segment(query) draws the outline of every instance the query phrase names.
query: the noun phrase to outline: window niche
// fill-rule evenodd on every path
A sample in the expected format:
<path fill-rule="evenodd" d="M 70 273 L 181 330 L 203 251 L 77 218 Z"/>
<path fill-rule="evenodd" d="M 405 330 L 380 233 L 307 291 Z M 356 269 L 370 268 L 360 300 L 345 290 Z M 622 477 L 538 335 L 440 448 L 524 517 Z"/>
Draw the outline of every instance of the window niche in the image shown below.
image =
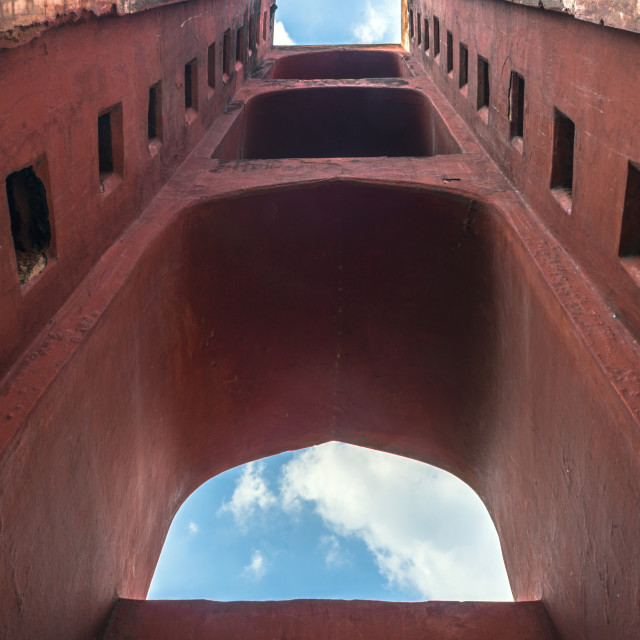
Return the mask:
<path fill-rule="evenodd" d="M 574 122 L 556 108 L 554 114 L 553 154 L 550 187 L 554 196 L 567 212 L 571 212 L 573 189 L 573 171 L 575 128 Z"/>
<path fill-rule="evenodd" d="M 231 75 L 231 30 L 227 29 L 224 33 L 223 40 L 223 82 L 227 82 Z"/>
<path fill-rule="evenodd" d="M 627 177 L 620 238 L 618 256 L 622 258 L 640 257 L 640 164 L 635 164 L 628 161 Z M 640 279 L 640 269 L 637 274 Z"/>
<path fill-rule="evenodd" d="M 524 98 L 525 82 L 523 77 L 513 70 L 510 77 L 510 82 L 508 106 L 508 117 L 510 125 L 510 136 L 514 145 L 520 150 L 522 150 L 524 127 Z"/>
<path fill-rule="evenodd" d="M 249 41 L 248 53 L 249 57 L 253 56 L 256 50 L 256 38 L 255 19 L 253 15 L 251 15 L 249 21 L 249 25 L 248 29 L 249 29 L 248 37 Z"/>
<path fill-rule="evenodd" d="M 417 45 L 420 47 L 422 43 L 422 17 L 421 13 L 417 13 Z"/>
<path fill-rule="evenodd" d="M 198 65 L 197 58 L 194 58 L 185 65 L 184 74 L 184 91 L 185 113 L 185 117 L 188 122 L 192 121 L 196 117 L 198 109 Z"/>
<path fill-rule="evenodd" d="M 21 286 L 33 280 L 43 272 L 51 255 L 52 235 L 48 201 L 45 185 L 48 181 L 48 170 L 46 158 L 41 158 L 33 164 L 9 175 L 5 182 L 12 238 L 15 252 L 18 278 Z"/>
<path fill-rule="evenodd" d="M 487 122 L 488 120 L 488 110 L 490 102 L 489 62 L 484 58 L 478 54 L 477 63 L 477 84 L 476 107 L 481 117 Z"/>
<path fill-rule="evenodd" d="M 409 35 L 410 39 L 414 39 L 414 14 L 412 9 L 409 9 L 409 15 L 408 19 L 409 23 Z"/>
<path fill-rule="evenodd" d="M 440 40 L 439 23 L 439 19 L 434 16 L 433 19 L 433 52 L 434 58 L 438 57 L 440 53 Z"/>
<path fill-rule="evenodd" d="M 215 89 L 216 83 L 216 43 L 214 42 L 209 45 L 207 52 L 207 82 L 208 86 L 211 91 Z"/>
<path fill-rule="evenodd" d="M 461 91 L 466 92 L 468 83 L 468 49 L 466 45 L 460 42 L 459 47 L 459 87 Z"/>
<path fill-rule="evenodd" d="M 98 157 L 100 193 L 105 196 L 109 195 L 121 181 L 124 174 L 124 155 L 123 124 L 122 103 L 119 103 L 99 114 L 98 119 Z"/>
<path fill-rule="evenodd" d="M 147 130 L 149 143 L 161 141 L 163 132 L 162 105 L 162 85 L 160 80 L 150 87 L 149 91 L 147 121 Z"/>
<path fill-rule="evenodd" d="M 430 39 L 429 26 L 429 22 L 428 18 L 424 18 L 424 52 L 428 52 L 430 48 Z"/>
<path fill-rule="evenodd" d="M 236 53 L 235 57 L 236 61 L 236 69 L 240 69 L 243 65 L 244 59 L 244 27 L 241 26 L 236 32 Z"/>
<path fill-rule="evenodd" d="M 446 70 L 448 74 L 452 74 L 454 66 L 453 57 L 454 54 L 453 49 L 453 36 L 451 31 L 447 31 L 446 40 L 446 45 L 447 49 L 446 54 Z"/>

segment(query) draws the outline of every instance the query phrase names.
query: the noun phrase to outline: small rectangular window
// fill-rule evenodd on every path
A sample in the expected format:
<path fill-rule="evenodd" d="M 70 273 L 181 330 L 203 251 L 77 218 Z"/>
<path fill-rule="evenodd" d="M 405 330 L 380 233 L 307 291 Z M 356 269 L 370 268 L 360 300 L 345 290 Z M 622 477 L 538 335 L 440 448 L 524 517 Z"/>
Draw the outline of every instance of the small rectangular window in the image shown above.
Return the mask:
<path fill-rule="evenodd" d="M 215 89 L 216 81 L 216 43 L 214 42 L 209 45 L 207 53 L 207 79 L 208 85 L 211 89 Z"/>
<path fill-rule="evenodd" d="M 640 256 L 640 167 L 629 162 L 628 166 L 626 187 L 619 248 L 619 257 L 636 256 Z"/>
<path fill-rule="evenodd" d="M 552 166 L 550 187 L 555 191 L 555 195 L 566 208 L 570 209 L 573 187 L 573 168 L 575 125 L 570 119 L 557 109 L 554 109 L 554 126 L 553 149 Z"/>
<path fill-rule="evenodd" d="M 161 82 L 159 81 L 149 88 L 148 115 L 147 121 L 148 125 L 148 140 L 150 141 L 155 139 L 160 140 L 162 139 L 162 95 Z"/>
<path fill-rule="evenodd" d="M 452 73 L 454 65 L 453 60 L 453 37 L 451 31 L 447 31 L 447 42 L 446 63 L 446 67 L 447 73 Z"/>
<path fill-rule="evenodd" d="M 197 111 L 198 109 L 198 89 L 197 66 L 197 58 L 194 58 L 185 65 L 184 88 L 185 109 Z"/>
<path fill-rule="evenodd" d="M 17 265 L 19 284 L 24 284 L 34 279 L 43 271 L 47 264 L 47 251 L 50 247 L 52 234 L 49 218 L 49 210 L 45 186 L 36 171 L 40 172 L 43 168 L 40 160 L 35 169 L 33 165 L 9 175 L 6 179 L 6 190 L 9 209 L 11 230 Z"/>
<path fill-rule="evenodd" d="M 231 32 L 229 28 L 224 32 L 223 41 L 223 81 L 227 81 L 231 73 Z"/>
<path fill-rule="evenodd" d="M 489 107 L 490 95 L 489 70 L 489 64 L 486 59 L 478 55 L 477 74 L 477 108 L 478 110 Z"/>
<path fill-rule="evenodd" d="M 255 35 L 255 20 L 252 14 L 249 21 L 249 55 L 252 55 L 256 48 Z"/>
<path fill-rule="evenodd" d="M 439 19 L 434 16 L 433 21 L 433 51 L 434 57 L 439 56 L 440 52 L 440 42 L 439 23 Z"/>
<path fill-rule="evenodd" d="M 122 108 L 122 104 L 120 103 L 101 113 L 98 117 L 98 160 L 100 191 L 106 196 L 120 181 L 115 177 L 124 175 L 124 152 Z"/>
<path fill-rule="evenodd" d="M 417 42 L 418 46 L 420 46 L 422 42 L 422 35 L 421 31 L 422 27 L 422 18 L 421 13 L 417 13 Z"/>
<path fill-rule="evenodd" d="M 244 58 L 244 28 L 240 27 L 236 32 L 236 65 L 242 65 Z"/>
<path fill-rule="evenodd" d="M 425 17 L 424 24 L 424 51 L 428 51 L 430 47 L 429 26 L 429 20 Z"/>
<path fill-rule="evenodd" d="M 461 89 L 468 85 L 468 49 L 466 45 L 460 42 L 459 49 L 459 86 Z"/>
<path fill-rule="evenodd" d="M 524 78 L 514 71 L 511 71 L 510 84 L 508 110 L 508 114 L 510 125 L 510 132 L 511 138 L 523 138 L 524 126 L 524 95 L 525 85 Z"/>
<path fill-rule="evenodd" d="M 414 17 L 413 10 L 409 8 L 409 29 L 410 39 L 414 39 Z"/>

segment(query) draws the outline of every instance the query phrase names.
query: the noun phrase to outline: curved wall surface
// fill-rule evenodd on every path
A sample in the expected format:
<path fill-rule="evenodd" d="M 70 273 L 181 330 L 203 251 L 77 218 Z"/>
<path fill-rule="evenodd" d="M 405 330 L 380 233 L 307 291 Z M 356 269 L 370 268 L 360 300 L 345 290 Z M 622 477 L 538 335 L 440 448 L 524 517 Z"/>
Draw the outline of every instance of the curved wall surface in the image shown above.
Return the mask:
<path fill-rule="evenodd" d="M 402 56 L 397 52 L 360 49 L 334 49 L 287 55 L 278 58 L 275 62 L 269 77 L 274 80 L 287 79 L 354 79 L 377 78 L 398 78 L 407 75 L 407 70 Z"/>
<path fill-rule="evenodd" d="M 200 202 L 162 222 L 144 216 L 115 244 L 56 317 L 32 358 L 24 362 L 4 395 L 7 407 L 16 402 L 19 431 L 5 432 L 2 488 L 4 589 L 15 597 L 2 616 L 11 637 L 43 637 L 43 619 L 81 639 L 97 632 L 117 596 L 144 597 L 172 517 L 191 491 L 215 474 L 251 459 L 335 439 L 403 454 L 446 468 L 468 482 L 483 498 L 497 526 L 516 599 L 544 599 L 557 624 L 573 618 L 569 603 L 579 598 L 593 607 L 579 632 L 586 638 L 605 637 L 606 624 L 629 630 L 637 561 L 628 557 L 624 566 L 613 563 L 627 536 L 614 523 L 634 524 L 622 496 L 637 496 L 638 446 L 634 417 L 607 379 L 571 305 L 573 293 L 593 297 L 570 271 L 568 259 L 506 211 L 475 198 L 446 191 L 331 180 L 320 184 L 283 187 Z M 618 607 L 606 610 L 599 593 L 578 594 L 603 564 L 619 590 Z M 38 566 L 38 580 L 33 580 L 29 568 Z"/>

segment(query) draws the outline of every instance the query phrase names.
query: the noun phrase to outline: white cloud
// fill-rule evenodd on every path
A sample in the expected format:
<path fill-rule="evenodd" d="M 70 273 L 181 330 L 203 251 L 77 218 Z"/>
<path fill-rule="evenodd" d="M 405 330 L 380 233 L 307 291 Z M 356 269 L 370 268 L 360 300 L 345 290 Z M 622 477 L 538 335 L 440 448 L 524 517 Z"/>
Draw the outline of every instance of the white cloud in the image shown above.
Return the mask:
<path fill-rule="evenodd" d="M 226 503 L 220 508 L 220 512 L 230 511 L 240 527 L 245 528 L 248 520 L 259 509 L 265 510 L 276 504 L 277 500 L 267 486 L 263 477 L 264 463 L 253 462 L 246 465 L 236 486 L 230 502 Z"/>
<path fill-rule="evenodd" d="M 195 534 L 198 533 L 199 529 L 198 525 L 197 524 L 193 522 L 189 522 L 188 527 L 189 531 L 191 534 Z"/>
<path fill-rule="evenodd" d="M 325 535 L 320 538 L 320 545 L 323 549 L 325 553 L 325 561 L 328 566 L 340 567 L 347 564 L 347 559 L 342 548 L 341 547 L 339 539 L 336 535 Z"/>
<path fill-rule="evenodd" d="M 252 552 L 251 563 L 244 568 L 243 574 L 255 580 L 260 580 L 266 572 L 266 567 L 264 557 L 259 549 Z"/>
<path fill-rule="evenodd" d="M 352 28 L 352 32 L 357 41 L 364 44 L 400 42 L 400 35 L 399 4 L 398 0 L 368 0 L 365 10 L 365 20 L 357 24 Z"/>
<path fill-rule="evenodd" d="M 273 44 L 277 46 L 291 46 L 296 44 L 290 36 L 286 30 L 283 22 L 276 20 L 274 24 Z"/>
<path fill-rule="evenodd" d="M 391 582 L 416 591 L 424 598 L 452 599 L 508 600 L 512 598 L 505 573 L 496 532 L 485 508 L 472 490 L 451 475 L 413 460 L 339 443 L 329 443 L 308 450 L 295 457 L 283 468 L 282 501 L 284 509 L 295 510 L 303 500 L 311 501 L 327 526 L 338 535 L 355 535 L 362 539 L 374 556 L 380 571 Z"/>

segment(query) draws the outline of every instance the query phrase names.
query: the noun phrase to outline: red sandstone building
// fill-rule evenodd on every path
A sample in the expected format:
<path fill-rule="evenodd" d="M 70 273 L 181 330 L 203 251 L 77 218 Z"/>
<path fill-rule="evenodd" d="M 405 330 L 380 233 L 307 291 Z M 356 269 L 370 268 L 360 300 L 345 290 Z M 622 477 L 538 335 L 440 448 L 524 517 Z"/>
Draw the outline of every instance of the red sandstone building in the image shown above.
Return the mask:
<path fill-rule="evenodd" d="M 631 0 L 526 5 L 496 0 L 402 0 L 403 46 L 272 49 L 272 0 L 191 0 L 179 3 L 3 2 L 0 8 L 0 543 L 0 638 L 5 639 L 92 639 L 115 638 L 485 638 L 622 640 L 640 638 L 640 48 L 638 4 Z M 214 474 L 254 458 L 335 439 L 391 451 L 438 465 L 458 475 L 479 493 L 496 523 L 516 604 L 294 602 L 290 603 L 144 603 L 146 591 L 172 517 L 189 493 Z"/>

